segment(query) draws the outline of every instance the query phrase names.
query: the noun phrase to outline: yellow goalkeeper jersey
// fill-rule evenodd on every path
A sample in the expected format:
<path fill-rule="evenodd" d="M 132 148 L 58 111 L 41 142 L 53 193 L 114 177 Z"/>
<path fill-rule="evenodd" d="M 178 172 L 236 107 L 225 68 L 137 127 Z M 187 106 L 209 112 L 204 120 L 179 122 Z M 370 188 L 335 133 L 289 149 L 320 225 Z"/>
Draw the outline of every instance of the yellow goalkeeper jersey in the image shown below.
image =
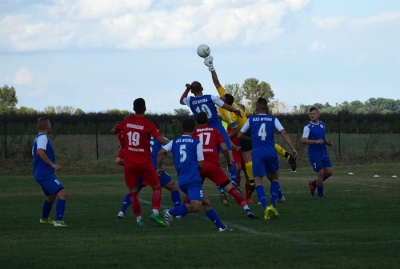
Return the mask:
<path fill-rule="evenodd" d="M 217 106 L 218 112 L 221 117 L 221 119 L 229 124 L 231 128 L 235 128 L 239 127 L 239 129 L 241 129 L 247 120 L 245 113 L 237 104 L 233 103 L 232 105 L 234 108 L 238 108 L 241 111 L 242 117 L 238 117 L 234 112 L 231 112 L 221 107 Z M 222 87 L 217 88 L 220 97 L 224 96 L 226 93 L 225 89 Z"/>

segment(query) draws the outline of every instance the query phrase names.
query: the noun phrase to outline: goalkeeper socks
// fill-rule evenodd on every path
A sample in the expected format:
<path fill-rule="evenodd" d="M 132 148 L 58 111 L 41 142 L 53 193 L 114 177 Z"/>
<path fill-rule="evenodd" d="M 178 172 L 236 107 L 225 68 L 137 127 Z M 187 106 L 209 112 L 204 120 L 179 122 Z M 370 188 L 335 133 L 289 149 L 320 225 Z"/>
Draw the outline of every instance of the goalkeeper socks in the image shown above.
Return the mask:
<path fill-rule="evenodd" d="M 136 217 L 140 217 L 141 215 L 141 208 L 140 203 L 138 197 L 138 193 L 136 192 L 131 192 L 130 195 L 132 208 Z"/>
<path fill-rule="evenodd" d="M 284 149 L 279 145 L 277 144 L 275 144 L 275 148 L 278 154 L 284 157 L 288 160 L 289 160 L 290 156 L 290 154 Z"/>
<path fill-rule="evenodd" d="M 151 189 L 154 191 L 153 192 L 152 199 L 152 209 L 154 209 L 158 210 L 160 206 L 161 200 L 161 187 L 155 187 Z"/>
<path fill-rule="evenodd" d="M 217 228 L 219 228 L 224 229 L 225 227 L 225 226 L 221 221 L 217 214 L 214 210 L 215 209 L 211 209 L 206 212 L 207 217 L 215 224 Z"/>
<path fill-rule="evenodd" d="M 40 217 L 44 220 L 48 219 L 49 215 L 51 211 L 52 207 L 53 204 L 49 202 L 46 200 L 45 200 L 43 205 L 42 212 L 42 217 Z"/>
<path fill-rule="evenodd" d="M 178 190 L 175 190 L 171 191 L 171 198 L 174 205 L 174 207 L 178 207 L 181 203 L 181 201 L 180 194 Z"/>
<path fill-rule="evenodd" d="M 56 206 L 56 221 L 61 221 L 63 219 L 65 208 L 66 200 L 58 199 Z"/>
<path fill-rule="evenodd" d="M 252 179 L 253 181 L 254 179 L 252 168 L 252 162 L 248 162 L 244 165 L 246 166 L 246 171 L 248 176 L 251 182 Z"/>
<path fill-rule="evenodd" d="M 259 185 L 255 187 L 257 194 L 257 196 L 259 200 L 262 205 L 264 210 L 265 210 L 268 204 L 267 205 L 266 195 L 264 190 L 263 185 Z"/>
<path fill-rule="evenodd" d="M 276 206 L 276 201 L 278 197 L 279 189 L 280 191 L 280 186 L 279 182 L 275 181 L 274 180 L 271 184 L 270 189 L 271 199 L 271 203 L 275 208 Z"/>
<path fill-rule="evenodd" d="M 127 209 L 131 204 L 130 194 L 129 193 L 125 196 L 124 201 L 121 207 L 120 211 L 124 213 L 125 213 Z"/>

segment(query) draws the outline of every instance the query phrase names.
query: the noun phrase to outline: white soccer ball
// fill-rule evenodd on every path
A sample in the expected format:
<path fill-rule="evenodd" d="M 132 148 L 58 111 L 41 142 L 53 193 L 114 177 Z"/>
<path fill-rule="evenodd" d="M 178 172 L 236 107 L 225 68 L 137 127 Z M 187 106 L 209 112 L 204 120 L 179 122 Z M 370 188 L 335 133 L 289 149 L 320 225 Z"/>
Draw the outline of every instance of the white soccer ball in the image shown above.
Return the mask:
<path fill-rule="evenodd" d="M 209 46 L 208 46 L 204 44 L 200 45 L 197 49 L 197 53 L 200 57 L 204 58 L 210 55 L 210 50 Z"/>

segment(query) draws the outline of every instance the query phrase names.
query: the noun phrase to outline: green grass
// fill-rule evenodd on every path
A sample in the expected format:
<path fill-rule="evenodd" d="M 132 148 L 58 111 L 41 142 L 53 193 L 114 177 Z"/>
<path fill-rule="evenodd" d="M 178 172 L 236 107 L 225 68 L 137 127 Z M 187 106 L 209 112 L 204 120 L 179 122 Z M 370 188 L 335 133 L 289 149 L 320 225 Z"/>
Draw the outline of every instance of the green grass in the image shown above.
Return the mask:
<path fill-rule="evenodd" d="M 122 174 L 91 176 L 59 176 L 69 194 L 65 216 L 68 227 L 55 227 L 38 224 L 44 197 L 39 187 L 30 176 L 0 176 L 0 201 L 2 212 L 0 224 L 0 268 L 378 268 L 397 268 L 400 261 L 400 216 L 398 208 L 400 201 L 400 165 L 392 165 L 334 167 L 334 176 L 325 182 L 325 200 L 310 196 L 307 182 L 314 177 L 311 169 L 299 169 L 297 173 L 291 173 L 285 168 L 281 174 L 281 187 L 288 202 L 277 205 L 282 218 L 269 221 L 248 219 L 242 209 L 232 202 L 230 208 L 225 208 L 219 200 L 215 186 L 209 183 L 204 186 L 205 192 L 209 194 L 215 209 L 224 223 L 235 229 L 231 232 L 219 233 L 203 212 L 188 215 L 185 219 L 173 221 L 171 230 L 158 226 L 149 219 L 151 195 L 149 188 L 145 188 L 140 195 L 142 201 L 142 211 L 145 223 L 143 228 L 136 227 L 132 210 L 128 209 L 126 219 L 120 219 L 116 217 L 126 191 Z M 169 193 L 163 190 L 162 209 L 170 207 L 171 203 Z M 250 208 L 262 218 L 262 206 L 253 203 Z M 372 178 L 378 173 L 381 178 Z M 397 172 L 398 178 L 391 178 Z M 55 207 L 51 213 L 54 217 Z M 353 176 L 347 175 L 351 171 Z"/>

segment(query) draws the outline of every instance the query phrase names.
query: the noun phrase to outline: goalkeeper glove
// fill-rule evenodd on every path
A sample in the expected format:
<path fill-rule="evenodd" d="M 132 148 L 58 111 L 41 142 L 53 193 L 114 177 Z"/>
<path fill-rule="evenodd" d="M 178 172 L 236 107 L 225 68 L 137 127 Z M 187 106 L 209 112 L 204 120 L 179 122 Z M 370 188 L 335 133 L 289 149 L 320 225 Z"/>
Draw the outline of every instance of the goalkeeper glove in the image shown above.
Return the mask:
<path fill-rule="evenodd" d="M 209 66 L 209 71 L 215 71 L 213 64 L 213 58 L 210 54 L 209 56 L 205 58 L 204 63 L 208 68 Z"/>

